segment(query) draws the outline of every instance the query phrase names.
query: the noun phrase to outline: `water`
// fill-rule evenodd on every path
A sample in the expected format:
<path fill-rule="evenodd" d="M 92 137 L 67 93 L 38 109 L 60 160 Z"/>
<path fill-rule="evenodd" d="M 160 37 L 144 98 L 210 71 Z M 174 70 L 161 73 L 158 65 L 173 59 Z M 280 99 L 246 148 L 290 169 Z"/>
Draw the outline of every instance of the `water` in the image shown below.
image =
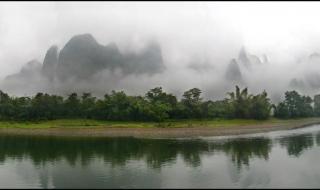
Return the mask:
<path fill-rule="evenodd" d="M 252 135 L 171 140 L 165 139 L 106 138 L 77 138 L 14 136 L 0 136 L 0 188 L 300 188 L 320 188 L 320 124 L 306 128 L 286 131 L 281 131 Z"/>

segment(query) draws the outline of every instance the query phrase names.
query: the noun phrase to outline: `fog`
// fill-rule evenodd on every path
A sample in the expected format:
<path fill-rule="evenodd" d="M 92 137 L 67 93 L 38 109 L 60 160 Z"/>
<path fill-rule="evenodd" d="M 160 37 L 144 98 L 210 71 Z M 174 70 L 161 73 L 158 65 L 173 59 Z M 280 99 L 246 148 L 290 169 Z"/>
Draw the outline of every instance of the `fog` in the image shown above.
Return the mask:
<path fill-rule="evenodd" d="M 33 95 L 39 91 L 65 95 L 72 92 L 91 92 L 95 95 L 100 96 L 112 90 L 123 90 L 129 94 L 136 95 L 141 95 L 153 87 L 160 86 L 165 90 L 178 96 L 190 88 L 197 87 L 203 91 L 203 98 L 220 99 L 237 84 L 243 87 L 248 87 L 250 92 L 257 93 L 266 90 L 274 101 L 278 101 L 286 90 L 294 89 L 304 94 L 312 95 L 320 93 L 320 54 L 320 27 L 318 23 L 320 2 L 0 2 L 0 89 L 15 95 Z M 17 73 L 31 60 L 36 60 L 42 64 L 47 51 L 52 45 L 56 45 L 60 51 L 72 37 L 81 34 L 91 34 L 99 44 L 105 46 L 114 42 L 122 53 L 138 53 L 143 51 L 150 41 L 155 41 L 160 45 L 162 58 L 166 70 L 154 74 L 138 73 L 125 75 L 121 70 L 110 71 L 106 69 L 96 73 L 87 80 L 78 80 L 72 77 L 68 80 L 51 82 L 36 72 L 32 71 L 31 78 L 15 78 L 10 81 L 5 80 L 7 76 Z M 226 69 L 233 58 L 238 63 L 242 76 L 242 81 L 226 80 Z M 238 59 L 242 48 L 252 60 L 260 60 L 259 64 L 253 64 L 248 68 Z"/>

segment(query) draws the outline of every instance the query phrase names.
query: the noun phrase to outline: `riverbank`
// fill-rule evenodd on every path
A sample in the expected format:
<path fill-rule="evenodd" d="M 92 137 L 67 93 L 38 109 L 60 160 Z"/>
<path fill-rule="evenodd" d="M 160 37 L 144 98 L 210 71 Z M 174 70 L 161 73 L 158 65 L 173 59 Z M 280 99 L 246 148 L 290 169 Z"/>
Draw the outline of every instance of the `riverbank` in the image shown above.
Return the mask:
<path fill-rule="evenodd" d="M 285 130 L 303 127 L 314 124 L 320 124 L 320 118 L 293 119 L 287 120 L 281 120 L 273 118 L 265 121 L 251 120 L 243 120 L 239 119 L 231 120 L 195 120 L 173 121 L 168 121 L 160 124 L 149 122 L 114 122 L 90 120 L 83 120 L 79 119 L 75 120 L 58 120 L 38 122 L 0 122 L 0 134 L 25 135 L 48 136 L 59 136 L 82 137 L 126 137 L 149 138 L 179 138 L 188 137 L 211 136 L 218 136 L 259 133 L 277 130 Z"/>

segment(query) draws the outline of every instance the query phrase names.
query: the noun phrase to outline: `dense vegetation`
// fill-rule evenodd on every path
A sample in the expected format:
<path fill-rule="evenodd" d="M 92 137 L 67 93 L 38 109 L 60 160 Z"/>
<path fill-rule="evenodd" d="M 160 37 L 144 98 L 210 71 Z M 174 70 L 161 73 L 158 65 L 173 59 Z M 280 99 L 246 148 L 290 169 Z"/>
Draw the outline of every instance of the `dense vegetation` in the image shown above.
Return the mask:
<path fill-rule="evenodd" d="M 298 118 L 315 116 L 319 116 L 319 112 L 320 106 L 319 108 L 320 103 L 319 98 L 316 98 L 320 95 L 316 95 L 314 99 L 314 109 L 312 106 L 313 101 L 311 97 L 307 96 L 301 96 L 298 92 L 294 91 L 287 91 L 285 94 L 285 100 L 281 102 L 276 106 L 274 106 L 274 113 L 275 117 L 282 118 Z"/>
<path fill-rule="evenodd" d="M 236 91 L 227 93 L 228 96 L 224 100 L 212 101 L 213 100 L 204 101 L 201 97 L 201 90 L 197 88 L 190 89 L 184 93 L 180 101 L 174 95 L 164 92 L 160 86 L 150 90 L 143 96 L 128 96 L 123 91 L 117 92 L 112 90 L 111 94 L 107 94 L 101 99 L 94 97 L 89 93 L 84 93 L 80 96 L 76 93 L 71 94 L 65 98 L 61 96 L 39 93 L 32 97 L 12 97 L 0 90 L 0 120 L 46 120 L 66 118 L 83 118 L 116 121 L 155 121 L 159 122 L 169 119 L 199 119 L 222 118 L 234 118 L 257 119 L 261 120 L 269 118 L 272 107 L 276 118 L 293 118 L 315 116 L 320 116 L 320 95 L 314 97 L 314 106 L 310 105 L 313 101 L 310 97 L 301 95 L 295 91 L 285 92 L 285 100 L 277 105 L 272 105 L 265 91 L 260 94 L 255 95 L 249 94 L 247 88 L 241 90 L 236 85 Z"/>

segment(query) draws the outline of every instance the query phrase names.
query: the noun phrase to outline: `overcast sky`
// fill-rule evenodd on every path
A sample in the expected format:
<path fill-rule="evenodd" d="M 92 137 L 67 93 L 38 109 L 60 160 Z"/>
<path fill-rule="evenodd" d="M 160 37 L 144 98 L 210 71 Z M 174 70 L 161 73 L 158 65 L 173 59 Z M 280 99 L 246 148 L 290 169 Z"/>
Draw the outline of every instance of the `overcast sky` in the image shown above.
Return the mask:
<path fill-rule="evenodd" d="M 23 64 L 33 59 L 37 59 L 42 62 L 46 51 L 51 45 L 56 44 L 61 48 L 74 34 L 91 33 L 102 44 L 106 44 L 112 41 L 116 42 L 122 49 L 139 48 L 146 39 L 155 38 L 160 42 L 163 48 L 165 59 L 173 60 L 192 54 L 199 56 L 217 56 L 234 57 L 243 44 L 252 53 L 266 53 L 274 59 L 292 59 L 301 54 L 309 54 L 320 49 L 320 26 L 319 22 L 320 14 L 320 2 L 0 2 L 0 77 L 17 72 Z M 181 64 L 173 61 L 172 64 Z"/>

